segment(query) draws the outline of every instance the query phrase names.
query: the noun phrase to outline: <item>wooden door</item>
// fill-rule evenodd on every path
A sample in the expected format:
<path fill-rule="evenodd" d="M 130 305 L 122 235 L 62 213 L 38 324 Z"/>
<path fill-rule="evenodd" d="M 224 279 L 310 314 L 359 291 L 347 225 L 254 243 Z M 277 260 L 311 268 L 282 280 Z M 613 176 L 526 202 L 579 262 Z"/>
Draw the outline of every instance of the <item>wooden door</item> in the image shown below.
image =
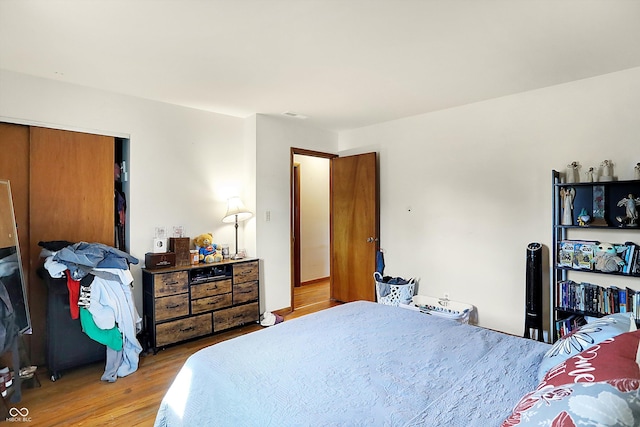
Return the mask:
<path fill-rule="evenodd" d="M 376 253 L 378 249 L 379 221 L 377 160 L 376 153 L 368 153 L 359 155 L 335 158 L 331 162 L 331 289 L 332 299 L 345 302 L 360 300 L 375 301 L 375 284 L 373 278 L 376 266 Z"/>
<path fill-rule="evenodd" d="M 65 240 L 73 242 L 83 241 L 104 243 L 110 246 L 114 246 L 114 138 L 68 131 L 32 127 L 30 134 L 30 225 L 31 277 L 35 278 L 35 270 L 41 265 L 39 241 Z M 38 366 L 44 362 L 46 327 L 46 301 L 47 291 L 41 281 L 36 287 L 32 284 L 29 297 L 33 325 L 32 362 Z"/>

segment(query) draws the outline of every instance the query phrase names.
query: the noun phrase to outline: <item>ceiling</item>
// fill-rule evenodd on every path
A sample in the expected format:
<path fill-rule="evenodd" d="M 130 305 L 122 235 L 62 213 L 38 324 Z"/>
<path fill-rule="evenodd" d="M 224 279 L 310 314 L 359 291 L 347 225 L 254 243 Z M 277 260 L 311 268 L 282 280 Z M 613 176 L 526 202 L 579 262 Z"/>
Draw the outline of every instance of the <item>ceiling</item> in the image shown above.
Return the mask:
<path fill-rule="evenodd" d="M 240 117 L 257 113 L 277 115 L 292 111 L 308 117 L 305 122 L 313 126 L 340 131 L 536 89 L 640 66 L 640 1 L 634 0 L 0 0 L 0 68 L 7 70 Z"/>

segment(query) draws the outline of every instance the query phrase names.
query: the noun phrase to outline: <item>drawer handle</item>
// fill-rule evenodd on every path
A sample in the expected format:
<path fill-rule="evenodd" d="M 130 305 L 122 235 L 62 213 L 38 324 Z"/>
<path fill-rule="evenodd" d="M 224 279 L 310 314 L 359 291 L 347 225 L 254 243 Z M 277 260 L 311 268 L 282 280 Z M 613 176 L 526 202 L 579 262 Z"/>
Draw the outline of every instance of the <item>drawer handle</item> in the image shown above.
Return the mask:
<path fill-rule="evenodd" d="M 179 283 L 178 281 L 175 281 L 171 282 L 167 282 L 165 283 L 168 287 L 169 286 L 175 285 Z"/>
<path fill-rule="evenodd" d="M 184 332 L 191 331 L 195 329 L 193 326 L 190 327 L 182 329 L 181 328 L 181 332 Z"/>
<path fill-rule="evenodd" d="M 235 315 L 234 314 L 233 319 L 240 319 L 244 317 L 245 316 L 241 314 L 239 315 Z"/>
<path fill-rule="evenodd" d="M 180 305 L 178 304 L 173 304 L 175 305 L 170 305 L 166 306 L 166 308 L 171 309 L 180 307 Z"/>

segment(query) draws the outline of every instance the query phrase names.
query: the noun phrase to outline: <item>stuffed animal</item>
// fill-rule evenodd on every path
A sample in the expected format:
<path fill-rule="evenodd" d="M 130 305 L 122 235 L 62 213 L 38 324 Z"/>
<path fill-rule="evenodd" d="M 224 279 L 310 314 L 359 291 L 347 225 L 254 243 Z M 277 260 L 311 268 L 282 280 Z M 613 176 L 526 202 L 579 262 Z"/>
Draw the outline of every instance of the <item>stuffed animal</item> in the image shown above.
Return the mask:
<path fill-rule="evenodd" d="M 624 265 L 625 263 L 618 255 L 618 249 L 611 243 L 600 242 L 596 245 L 594 245 L 595 255 L 592 262 L 595 263 L 595 269 L 604 272 L 615 272 L 619 271 L 619 267 Z M 624 251 L 624 248 L 619 251 Z"/>
<path fill-rule="evenodd" d="M 213 237 L 211 233 L 204 233 L 194 238 L 194 243 L 199 249 L 199 259 L 201 263 L 211 263 L 219 261 L 222 257 L 221 252 L 217 250 L 217 245 L 213 243 Z"/>

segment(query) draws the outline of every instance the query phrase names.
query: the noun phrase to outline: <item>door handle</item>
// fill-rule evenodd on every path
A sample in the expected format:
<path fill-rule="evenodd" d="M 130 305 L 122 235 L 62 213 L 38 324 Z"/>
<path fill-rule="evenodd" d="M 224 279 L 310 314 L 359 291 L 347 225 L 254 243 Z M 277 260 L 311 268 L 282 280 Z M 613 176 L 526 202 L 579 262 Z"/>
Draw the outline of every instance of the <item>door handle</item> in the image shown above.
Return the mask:
<path fill-rule="evenodd" d="M 378 240 L 378 239 L 373 237 L 369 237 L 368 239 L 367 237 L 367 242 L 370 243 L 377 242 Z"/>

